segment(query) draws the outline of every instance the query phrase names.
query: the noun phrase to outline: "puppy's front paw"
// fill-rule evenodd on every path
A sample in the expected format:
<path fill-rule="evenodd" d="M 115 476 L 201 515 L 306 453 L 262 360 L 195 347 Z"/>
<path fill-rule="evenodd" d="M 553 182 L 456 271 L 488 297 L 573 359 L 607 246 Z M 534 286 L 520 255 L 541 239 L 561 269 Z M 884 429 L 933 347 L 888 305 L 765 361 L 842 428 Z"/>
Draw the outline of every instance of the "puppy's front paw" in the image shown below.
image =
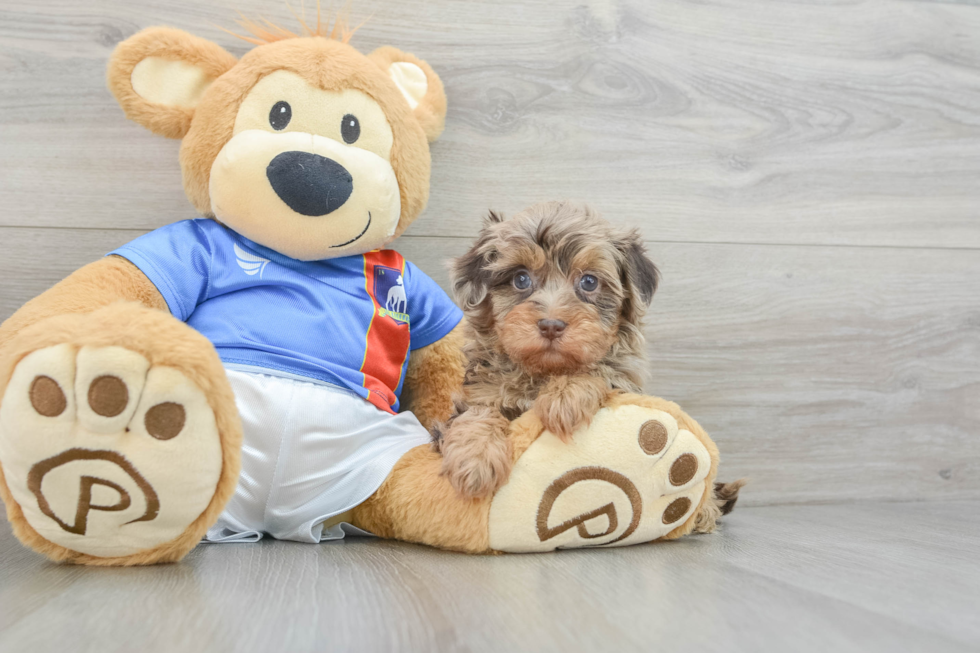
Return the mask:
<path fill-rule="evenodd" d="M 535 402 L 534 411 L 546 429 L 557 436 L 564 442 L 569 442 L 574 432 L 588 423 L 590 416 L 584 413 L 580 408 L 558 397 L 548 396 L 540 396 Z"/>
<path fill-rule="evenodd" d="M 455 447 L 444 447 L 443 474 L 447 476 L 450 483 L 460 495 L 470 498 L 485 498 L 493 495 L 509 478 L 511 467 L 511 454 L 508 447 L 497 445 L 491 445 L 478 455 L 468 455 L 464 453 L 458 453 Z"/>
<path fill-rule="evenodd" d="M 443 458 L 442 473 L 462 496 L 470 498 L 480 498 L 489 497 L 508 481 L 512 464 L 512 447 L 507 435 L 510 423 L 500 415 L 475 409 L 456 417 L 443 435 L 441 443 L 441 450 Z"/>
<path fill-rule="evenodd" d="M 545 428 L 566 443 L 570 441 L 573 433 L 582 427 L 590 425 L 591 420 L 601 407 L 609 391 L 604 380 L 588 377 L 578 378 L 558 377 L 550 382 L 548 386 L 537 398 L 534 405 L 534 411 L 541 420 Z"/>

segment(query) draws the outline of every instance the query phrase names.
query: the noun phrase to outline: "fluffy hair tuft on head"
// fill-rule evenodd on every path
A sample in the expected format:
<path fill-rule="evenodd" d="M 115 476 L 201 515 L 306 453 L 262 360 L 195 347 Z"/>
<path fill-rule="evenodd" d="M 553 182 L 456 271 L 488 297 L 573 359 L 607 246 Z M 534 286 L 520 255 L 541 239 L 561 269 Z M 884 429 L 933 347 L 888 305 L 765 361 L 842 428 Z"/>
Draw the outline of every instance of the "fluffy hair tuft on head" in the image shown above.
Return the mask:
<path fill-rule="evenodd" d="M 261 16 L 256 20 L 250 19 L 241 14 L 239 19 L 235 21 L 238 25 L 249 32 L 251 36 L 242 35 L 223 28 L 222 30 L 240 39 L 256 45 L 261 45 L 294 38 L 319 37 L 335 40 L 346 44 L 367 20 L 352 29 L 349 25 L 349 7 L 335 16 L 332 25 L 329 19 L 323 20 L 321 11 L 320 0 L 316 2 L 316 23 L 311 26 L 305 19 L 305 2 L 301 7 L 301 14 L 297 14 L 287 2 L 287 7 L 301 25 L 303 33 L 299 34 L 291 31 Z"/>

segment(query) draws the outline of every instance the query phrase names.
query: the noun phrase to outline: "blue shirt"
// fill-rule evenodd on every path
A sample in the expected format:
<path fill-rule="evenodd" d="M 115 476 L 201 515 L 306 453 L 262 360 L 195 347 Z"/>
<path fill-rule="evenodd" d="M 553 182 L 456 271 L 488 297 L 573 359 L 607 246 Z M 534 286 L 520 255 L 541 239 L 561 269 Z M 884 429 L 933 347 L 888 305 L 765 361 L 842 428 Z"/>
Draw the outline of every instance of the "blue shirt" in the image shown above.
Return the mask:
<path fill-rule="evenodd" d="M 378 250 L 362 255 L 308 262 L 292 259 L 253 242 L 208 218 L 177 222 L 149 233 L 112 252 L 134 263 L 160 291 L 173 315 L 205 335 L 214 345 L 223 363 L 266 368 L 346 387 L 388 412 L 397 412 L 410 351 L 440 340 L 462 320 L 462 313 L 434 281 L 393 250 Z"/>

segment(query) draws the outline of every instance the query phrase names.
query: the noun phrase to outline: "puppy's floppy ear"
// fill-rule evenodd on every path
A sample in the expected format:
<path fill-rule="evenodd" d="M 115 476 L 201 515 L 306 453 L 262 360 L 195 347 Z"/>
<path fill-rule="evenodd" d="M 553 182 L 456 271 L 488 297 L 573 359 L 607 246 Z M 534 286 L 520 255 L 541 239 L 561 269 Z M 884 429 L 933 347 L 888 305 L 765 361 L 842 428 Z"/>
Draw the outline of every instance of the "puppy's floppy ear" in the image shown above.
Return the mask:
<path fill-rule="evenodd" d="M 435 141 L 443 131 L 447 107 L 447 102 L 443 85 L 439 77 L 426 62 L 411 54 L 402 52 L 394 47 L 383 46 L 367 56 L 387 73 L 401 92 L 423 129 L 429 142 Z"/>
<path fill-rule="evenodd" d="M 622 235 L 616 239 L 616 246 L 623 256 L 621 264 L 621 275 L 624 286 L 628 288 L 631 295 L 638 298 L 644 306 L 649 306 L 659 283 L 660 274 L 654 263 L 647 257 L 645 247 L 638 231 L 634 229 Z"/>
<path fill-rule="evenodd" d="M 465 311 L 473 310 L 487 298 L 491 276 L 490 265 L 496 258 L 498 253 L 493 242 L 494 237 L 490 230 L 491 226 L 502 221 L 504 217 L 491 210 L 485 220 L 484 227 L 474 244 L 468 252 L 453 261 L 451 270 L 455 298 Z"/>
<path fill-rule="evenodd" d="M 173 28 L 156 27 L 146 29 L 120 43 L 112 53 L 107 72 L 108 86 L 128 117 L 153 132 L 169 138 L 182 138 L 189 129 L 196 105 L 205 91 L 213 81 L 233 67 L 237 61 L 234 56 L 212 42 Z"/>

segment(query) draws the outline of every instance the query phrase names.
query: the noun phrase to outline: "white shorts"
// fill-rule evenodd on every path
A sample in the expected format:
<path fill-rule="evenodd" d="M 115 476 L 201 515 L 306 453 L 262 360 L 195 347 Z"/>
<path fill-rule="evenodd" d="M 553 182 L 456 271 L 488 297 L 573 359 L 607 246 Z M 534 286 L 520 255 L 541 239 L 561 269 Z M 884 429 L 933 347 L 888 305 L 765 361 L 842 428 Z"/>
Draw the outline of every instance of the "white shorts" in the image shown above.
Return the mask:
<path fill-rule="evenodd" d="M 429 434 L 412 413 L 388 414 L 349 390 L 313 380 L 282 376 L 277 371 L 226 367 L 243 425 L 242 467 L 236 492 L 204 540 L 211 542 L 254 542 L 266 535 L 279 539 L 314 543 L 364 532 L 342 522 L 324 529 L 324 522 L 357 506 L 371 496 L 385 480 L 396 463 L 409 449 L 430 442 Z"/>

